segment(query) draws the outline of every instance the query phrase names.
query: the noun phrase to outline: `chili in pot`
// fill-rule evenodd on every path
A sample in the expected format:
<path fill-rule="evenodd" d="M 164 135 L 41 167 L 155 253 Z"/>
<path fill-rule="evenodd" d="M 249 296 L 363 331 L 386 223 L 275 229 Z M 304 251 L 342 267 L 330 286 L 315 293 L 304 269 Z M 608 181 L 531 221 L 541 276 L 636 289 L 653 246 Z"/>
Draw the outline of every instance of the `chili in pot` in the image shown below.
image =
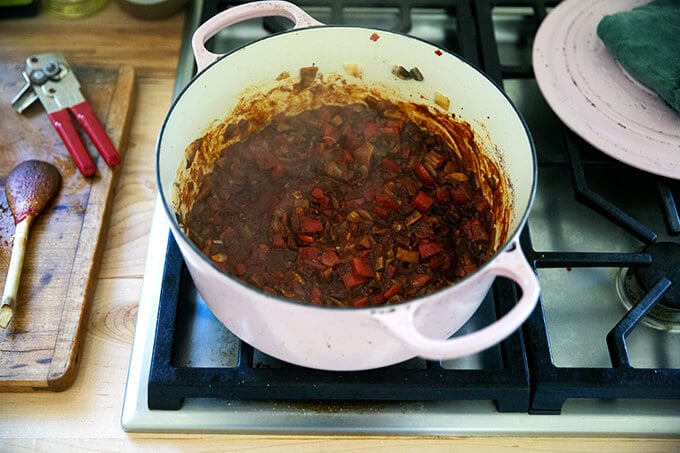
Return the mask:
<path fill-rule="evenodd" d="M 350 307 L 376 306 L 418 298 L 449 285 L 471 273 L 495 253 L 496 224 L 492 210 L 496 176 L 474 174 L 480 166 L 463 157 L 482 153 L 475 141 L 473 132 L 467 122 L 451 120 L 447 126 L 452 140 L 447 140 L 434 128 L 413 120 L 408 112 L 415 107 L 366 94 L 362 101 L 343 105 L 324 105 L 294 114 L 278 113 L 264 126 L 246 134 L 251 125 L 245 119 L 228 125 L 221 134 L 244 136 L 220 151 L 212 170 L 200 179 L 197 194 L 183 220 L 189 238 L 218 268 L 248 284 L 274 295 L 311 304 Z M 192 144 L 193 149 L 211 145 L 214 140 L 209 133 Z M 491 200 L 479 186 L 480 177 L 491 192 Z M 462 155 L 460 148 L 473 151 Z"/>

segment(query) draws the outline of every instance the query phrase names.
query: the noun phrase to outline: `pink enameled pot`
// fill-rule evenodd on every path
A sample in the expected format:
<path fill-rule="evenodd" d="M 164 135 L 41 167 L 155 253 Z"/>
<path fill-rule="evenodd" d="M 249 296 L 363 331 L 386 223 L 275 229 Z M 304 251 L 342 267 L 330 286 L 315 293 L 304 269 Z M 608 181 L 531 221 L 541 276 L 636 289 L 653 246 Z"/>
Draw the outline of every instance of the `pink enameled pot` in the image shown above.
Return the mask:
<path fill-rule="evenodd" d="M 418 39 L 393 32 L 356 27 L 324 26 L 291 3 L 277 1 L 264 1 L 235 6 L 213 17 L 197 30 L 192 41 L 199 72 L 173 104 L 160 131 L 157 147 L 157 181 L 172 231 L 200 295 L 218 319 L 238 337 L 268 355 L 290 363 L 324 370 L 364 370 L 390 365 L 418 356 L 433 360 L 451 359 L 475 353 L 496 344 L 518 329 L 534 309 L 539 293 L 537 278 L 523 255 L 518 237 L 526 221 L 534 196 L 536 180 L 536 157 L 526 125 L 508 98 L 485 75 L 453 54 Z M 418 299 L 382 307 L 352 308 L 320 307 L 277 298 L 246 285 L 217 269 L 187 238 L 176 219 L 177 188 L 187 164 L 185 149 L 214 125 L 230 116 L 245 96 L 266 93 L 284 82 L 280 74 L 290 74 L 294 80 L 300 68 L 315 65 L 326 78 L 333 74 L 367 86 L 380 86 L 387 96 L 426 104 L 470 123 L 481 142 L 507 178 L 508 231 L 493 258 L 475 272 L 447 288 Z M 295 23 L 293 29 L 251 43 L 223 56 L 208 53 L 204 44 L 220 30 L 239 21 L 264 16 L 285 16 Z M 497 276 L 509 277 L 519 285 L 521 296 L 511 311 L 483 329 L 461 336 L 450 337 L 475 313 Z M 417 67 L 425 78 L 421 81 L 403 80 L 393 74 L 395 64 L 408 68 Z M 450 99 L 450 107 L 434 100 Z M 355 75 L 348 75 L 348 65 L 354 69 Z"/>

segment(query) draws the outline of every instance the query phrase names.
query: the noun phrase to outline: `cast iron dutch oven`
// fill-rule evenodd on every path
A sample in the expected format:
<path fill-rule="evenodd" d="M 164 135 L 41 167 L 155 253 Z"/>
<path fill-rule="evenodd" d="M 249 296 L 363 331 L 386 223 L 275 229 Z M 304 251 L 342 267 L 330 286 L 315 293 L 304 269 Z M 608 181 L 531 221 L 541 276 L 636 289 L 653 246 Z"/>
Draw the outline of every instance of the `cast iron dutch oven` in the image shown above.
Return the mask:
<path fill-rule="evenodd" d="M 364 370 L 390 365 L 418 356 L 432 360 L 452 359 L 478 352 L 502 341 L 523 323 L 535 307 L 539 292 L 538 282 L 519 245 L 519 237 L 534 198 L 537 170 L 533 143 L 525 123 L 509 99 L 483 73 L 450 52 L 404 34 L 368 28 L 322 25 L 290 2 L 264 1 L 232 7 L 209 20 L 194 33 L 193 46 L 199 72 L 172 105 L 160 132 L 157 147 L 157 182 L 171 228 L 199 293 L 218 319 L 234 334 L 261 351 L 283 361 L 317 369 L 334 370 Z M 502 236 L 493 257 L 472 274 L 450 286 L 421 298 L 380 307 L 348 308 L 309 305 L 268 295 L 219 270 L 187 237 L 177 219 L 183 214 L 176 198 L 188 171 L 208 172 L 210 164 L 186 153 L 189 145 L 219 123 L 244 111 L 244 105 L 273 100 L 272 114 L 302 109 L 317 101 L 299 94 L 286 98 L 284 85 L 294 83 L 301 67 L 316 66 L 325 80 L 345 80 L 367 91 L 379 90 L 385 98 L 420 103 L 470 124 L 480 142 L 502 171 L 505 194 Z M 248 44 L 228 54 L 218 56 L 207 51 L 204 44 L 220 30 L 239 21 L 264 16 L 284 16 L 294 22 L 294 28 Z M 513 309 L 492 324 L 472 333 L 452 337 L 478 309 L 497 275 L 510 278 L 518 284 L 521 296 Z M 394 65 L 419 69 L 423 81 L 404 80 L 393 73 Z"/>

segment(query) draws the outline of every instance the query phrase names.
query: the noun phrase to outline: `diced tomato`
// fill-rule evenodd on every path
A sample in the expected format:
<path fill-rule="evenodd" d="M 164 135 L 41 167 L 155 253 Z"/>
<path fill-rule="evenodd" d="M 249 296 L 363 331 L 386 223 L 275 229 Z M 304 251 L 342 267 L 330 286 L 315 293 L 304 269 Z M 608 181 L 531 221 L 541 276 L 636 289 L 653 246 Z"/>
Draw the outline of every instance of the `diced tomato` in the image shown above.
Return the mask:
<path fill-rule="evenodd" d="M 396 173 L 400 173 L 400 168 L 398 164 L 392 160 L 387 158 L 384 158 L 381 163 L 381 167 L 386 170 Z"/>
<path fill-rule="evenodd" d="M 320 187 L 316 187 L 310 192 L 310 196 L 316 200 L 319 201 L 323 200 L 326 196 L 323 190 Z"/>
<path fill-rule="evenodd" d="M 300 220 L 300 231 L 303 233 L 315 233 L 319 232 L 323 230 L 323 224 L 321 220 L 308 217 L 302 217 Z"/>
<path fill-rule="evenodd" d="M 341 279 L 344 285 L 348 289 L 352 289 L 367 283 L 368 279 L 364 277 L 358 276 L 352 273 L 348 273 L 341 276 Z"/>
<path fill-rule="evenodd" d="M 481 222 L 478 218 L 473 218 L 468 221 L 464 223 L 460 226 L 459 230 L 466 239 L 472 242 L 485 242 L 489 240 L 488 234 Z"/>
<path fill-rule="evenodd" d="M 373 205 L 371 209 L 373 212 L 377 214 L 382 218 L 386 220 L 389 216 L 389 214 L 390 214 L 388 210 L 378 205 Z"/>
<path fill-rule="evenodd" d="M 450 191 L 452 199 L 458 204 L 461 205 L 465 204 L 470 201 L 471 197 L 463 184 L 459 186 L 454 188 Z"/>
<path fill-rule="evenodd" d="M 237 275 L 244 275 L 246 272 L 246 265 L 243 263 L 237 263 L 235 266 L 235 270 Z"/>
<path fill-rule="evenodd" d="M 332 267 L 340 261 L 339 258 L 335 252 L 335 251 L 328 249 L 330 250 L 325 250 L 321 255 L 319 259 L 319 262 L 329 267 Z"/>
<path fill-rule="evenodd" d="M 478 216 L 483 216 L 491 210 L 491 207 L 487 200 L 480 196 L 475 196 L 472 200 L 475 211 Z"/>
<path fill-rule="evenodd" d="M 418 247 L 420 255 L 422 259 L 427 259 L 427 258 L 440 252 L 443 250 L 443 246 L 441 244 L 434 242 L 427 243 L 421 243 Z"/>
<path fill-rule="evenodd" d="M 385 276 L 388 278 L 392 278 L 395 277 L 398 272 L 399 268 L 397 266 L 393 265 L 389 265 L 386 270 Z"/>
<path fill-rule="evenodd" d="M 369 296 L 369 304 L 373 306 L 377 305 L 381 305 L 383 304 L 385 299 L 383 294 L 373 294 Z"/>
<path fill-rule="evenodd" d="M 393 297 L 401 293 L 401 287 L 398 285 L 394 284 L 383 294 L 386 301 Z"/>
<path fill-rule="evenodd" d="M 391 211 L 395 211 L 400 207 L 399 203 L 395 199 L 388 195 L 380 193 L 375 195 L 375 202 L 378 206 L 382 207 Z"/>
<path fill-rule="evenodd" d="M 319 258 L 321 254 L 321 250 L 317 247 L 311 246 L 306 247 L 299 247 L 297 251 L 297 261 L 304 263 L 312 263 Z"/>
<path fill-rule="evenodd" d="M 424 286 L 429 280 L 430 276 L 426 274 L 416 274 L 413 278 L 411 285 L 414 288 L 420 288 Z"/>
<path fill-rule="evenodd" d="M 414 165 L 414 173 L 419 180 L 424 184 L 433 186 L 437 183 L 433 177 L 422 163 L 419 162 Z"/>
<path fill-rule="evenodd" d="M 412 203 L 413 207 L 419 211 L 419 212 L 424 213 L 428 211 L 432 205 L 435 200 L 423 191 L 419 191 L 416 195 Z"/>
<path fill-rule="evenodd" d="M 430 257 L 429 264 L 430 262 L 430 268 L 434 270 L 441 270 L 439 269 L 448 270 L 450 267 L 451 261 L 450 256 L 446 253 L 439 253 Z"/>
<path fill-rule="evenodd" d="M 364 257 L 360 258 L 356 257 L 352 259 L 352 272 L 357 276 L 362 277 L 371 278 L 375 277 L 375 273 L 373 269 L 369 260 Z"/>
<path fill-rule="evenodd" d="M 360 296 L 352 301 L 352 306 L 357 307 L 365 307 L 369 305 L 369 297 L 367 296 Z"/>
<path fill-rule="evenodd" d="M 367 141 L 375 135 L 379 130 L 378 125 L 374 122 L 365 122 L 363 128 L 363 135 L 365 140 Z"/>

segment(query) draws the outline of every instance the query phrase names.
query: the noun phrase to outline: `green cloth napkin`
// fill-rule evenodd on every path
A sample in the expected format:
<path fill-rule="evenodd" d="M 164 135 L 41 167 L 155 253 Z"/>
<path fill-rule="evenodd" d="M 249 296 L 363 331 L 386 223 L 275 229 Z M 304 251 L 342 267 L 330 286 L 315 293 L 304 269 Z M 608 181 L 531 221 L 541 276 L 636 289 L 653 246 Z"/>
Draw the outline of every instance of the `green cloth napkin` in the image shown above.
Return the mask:
<path fill-rule="evenodd" d="M 637 80 L 654 91 L 680 113 L 680 0 L 654 0 L 649 3 L 631 10 L 605 16 L 598 25 L 597 33 L 607 49 L 628 73 Z"/>

